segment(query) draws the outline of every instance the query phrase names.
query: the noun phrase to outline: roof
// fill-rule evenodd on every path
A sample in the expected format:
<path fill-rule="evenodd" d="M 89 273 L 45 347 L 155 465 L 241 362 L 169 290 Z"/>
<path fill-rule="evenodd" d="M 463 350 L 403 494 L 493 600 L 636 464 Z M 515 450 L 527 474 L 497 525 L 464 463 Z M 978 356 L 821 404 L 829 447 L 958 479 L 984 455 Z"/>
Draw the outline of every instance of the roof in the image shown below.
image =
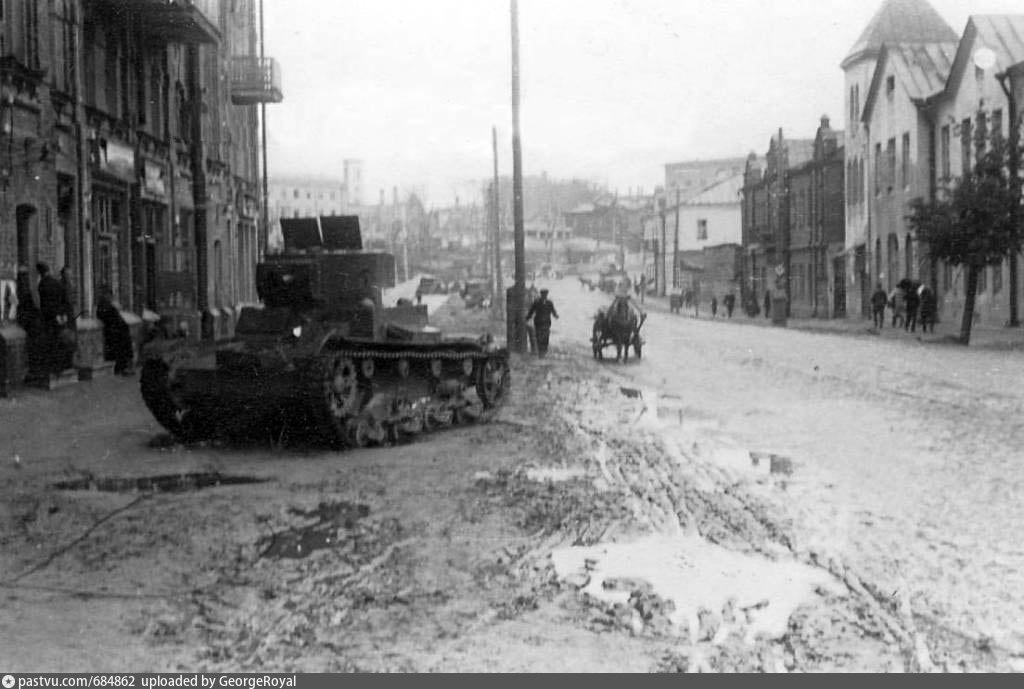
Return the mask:
<path fill-rule="evenodd" d="M 683 206 L 700 205 L 711 205 L 740 204 L 741 194 L 744 182 L 744 174 L 738 174 L 722 179 L 710 185 L 695 196 L 683 202 Z"/>
<path fill-rule="evenodd" d="M 785 142 L 787 153 L 787 164 L 790 168 L 799 166 L 812 160 L 814 156 L 815 142 L 813 139 L 787 139 Z"/>
<path fill-rule="evenodd" d="M 964 72 L 973 62 L 973 55 L 978 48 L 985 47 L 995 52 L 997 60 L 994 72 L 1005 70 L 1024 60 L 1024 15 L 972 15 L 968 21 L 954 59 L 947 83 L 945 85 L 944 94 L 951 94 L 956 92 Z"/>
<path fill-rule="evenodd" d="M 926 0 L 885 0 L 855 43 L 841 65 L 844 69 L 852 63 L 864 57 L 870 57 L 881 51 L 882 46 L 888 43 L 914 43 L 955 42 L 958 37 L 950 26 Z"/>
<path fill-rule="evenodd" d="M 902 43 L 885 45 L 879 57 L 861 116 L 862 121 L 868 121 L 875 102 L 883 85 L 883 78 L 888 72 L 889 64 L 900 86 L 912 101 L 921 102 L 941 92 L 946 86 L 957 50 L 957 42 L 943 42 L 941 43 Z"/>

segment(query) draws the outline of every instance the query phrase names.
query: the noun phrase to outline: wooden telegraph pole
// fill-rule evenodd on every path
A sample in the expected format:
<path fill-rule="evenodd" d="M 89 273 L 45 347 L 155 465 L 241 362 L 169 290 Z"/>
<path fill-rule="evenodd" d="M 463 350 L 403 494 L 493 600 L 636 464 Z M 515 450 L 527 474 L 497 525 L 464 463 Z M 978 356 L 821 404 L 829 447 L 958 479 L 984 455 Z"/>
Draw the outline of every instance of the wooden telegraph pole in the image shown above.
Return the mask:
<path fill-rule="evenodd" d="M 678 288 L 679 262 L 679 258 L 678 254 L 679 250 L 680 211 L 680 191 L 678 188 L 676 191 L 675 216 L 674 239 L 674 250 L 672 262 L 673 269 L 672 278 L 672 284 L 673 288 Z"/>
<path fill-rule="evenodd" d="M 524 301 L 525 297 L 525 243 L 523 209 L 522 160 L 520 124 L 520 73 L 519 50 L 518 0 L 510 0 L 512 56 L 512 101 L 513 123 L 513 201 L 515 268 L 515 285 L 511 295 L 509 314 L 512 323 L 510 349 L 519 354 L 526 354 L 525 319 Z"/>
<path fill-rule="evenodd" d="M 495 291 L 492 301 L 492 308 L 495 314 L 501 314 L 504 309 L 504 299 L 503 274 L 501 255 L 501 222 L 500 189 L 498 166 L 498 140 L 496 127 L 492 127 L 493 165 L 493 178 L 492 197 L 491 201 L 493 209 L 492 229 L 493 259 L 495 282 Z"/>

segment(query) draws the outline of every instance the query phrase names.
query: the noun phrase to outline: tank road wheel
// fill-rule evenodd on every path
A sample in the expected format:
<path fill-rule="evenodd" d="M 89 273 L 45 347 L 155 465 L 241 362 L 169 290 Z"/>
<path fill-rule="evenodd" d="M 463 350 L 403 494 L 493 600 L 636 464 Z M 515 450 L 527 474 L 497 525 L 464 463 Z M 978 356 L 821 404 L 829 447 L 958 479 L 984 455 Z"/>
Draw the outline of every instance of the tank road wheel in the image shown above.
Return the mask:
<path fill-rule="evenodd" d="M 357 365 L 350 358 L 336 354 L 329 356 L 323 363 L 321 380 L 322 392 L 323 429 L 334 443 L 340 445 L 352 440 L 349 422 L 359 415 L 365 398 L 365 392 L 360 383 Z"/>
<path fill-rule="evenodd" d="M 159 423 L 177 439 L 186 442 L 194 442 L 208 439 L 214 435 L 214 426 L 210 415 L 184 401 L 175 389 L 174 377 L 171 365 L 163 359 L 155 358 L 145 361 L 140 377 L 141 393 L 145 403 Z"/>
<path fill-rule="evenodd" d="M 348 438 L 349 443 L 354 447 L 359 448 L 366 448 L 372 445 L 382 443 L 386 436 L 386 433 L 382 426 L 369 414 L 363 414 L 355 418 L 349 419 L 347 424 Z"/>
<path fill-rule="evenodd" d="M 491 409 L 500 405 L 506 397 L 510 384 L 510 369 L 506 359 L 495 357 L 489 357 L 479 368 L 476 387 L 478 395 L 485 409 Z"/>

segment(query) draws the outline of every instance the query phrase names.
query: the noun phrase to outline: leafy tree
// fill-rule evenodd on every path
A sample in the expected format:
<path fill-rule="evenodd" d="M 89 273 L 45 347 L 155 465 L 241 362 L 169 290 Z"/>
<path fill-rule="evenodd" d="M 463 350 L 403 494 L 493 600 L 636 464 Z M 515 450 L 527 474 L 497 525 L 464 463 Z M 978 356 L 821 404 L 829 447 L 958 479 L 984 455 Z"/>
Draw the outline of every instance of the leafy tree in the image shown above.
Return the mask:
<path fill-rule="evenodd" d="M 1008 172 L 1011 154 L 1010 145 L 997 135 L 988 143 L 983 137 L 977 140 L 977 161 L 969 173 L 954 181 L 950 187 L 942 189 L 935 200 L 913 199 L 908 221 L 919 240 L 926 243 L 932 256 L 946 261 L 955 266 L 963 266 L 966 272 L 965 299 L 959 340 L 963 345 L 969 344 L 980 272 L 990 265 L 998 265 L 1007 257 L 1020 250 L 1020 234 L 1018 230 L 1019 207 L 1021 195 L 1019 178 L 1013 180 Z M 1020 149 L 1015 152 L 1019 161 Z"/>

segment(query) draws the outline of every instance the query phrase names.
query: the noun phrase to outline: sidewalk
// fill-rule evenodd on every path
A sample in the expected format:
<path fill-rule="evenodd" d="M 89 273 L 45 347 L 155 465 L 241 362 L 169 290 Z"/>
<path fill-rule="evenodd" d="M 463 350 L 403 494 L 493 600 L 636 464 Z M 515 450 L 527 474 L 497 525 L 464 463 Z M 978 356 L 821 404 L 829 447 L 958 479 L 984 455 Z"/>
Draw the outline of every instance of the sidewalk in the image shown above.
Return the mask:
<path fill-rule="evenodd" d="M 906 332 L 902 327 L 896 328 L 891 327 L 891 312 L 887 309 L 885 325 L 881 331 L 874 328 L 871 320 L 854 317 L 842 319 L 824 319 L 788 318 L 785 327 L 801 331 L 902 340 L 911 343 L 916 343 L 959 346 L 957 341 L 960 331 L 960 319 L 952 319 L 936 324 L 934 333 L 924 334 L 919 326 L 916 333 Z M 976 325 L 972 328 L 970 348 L 994 350 L 1024 350 L 1024 328 L 1011 328 Z M 702 303 L 697 319 L 757 327 L 778 327 L 762 314 L 752 318 L 737 307 L 731 319 L 727 318 L 724 306 L 719 305 L 717 317 L 712 319 L 709 303 Z M 647 295 L 642 306 L 649 312 L 671 313 L 668 297 L 652 297 Z M 675 315 L 681 318 L 695 318 L 692 307 Z"/>

